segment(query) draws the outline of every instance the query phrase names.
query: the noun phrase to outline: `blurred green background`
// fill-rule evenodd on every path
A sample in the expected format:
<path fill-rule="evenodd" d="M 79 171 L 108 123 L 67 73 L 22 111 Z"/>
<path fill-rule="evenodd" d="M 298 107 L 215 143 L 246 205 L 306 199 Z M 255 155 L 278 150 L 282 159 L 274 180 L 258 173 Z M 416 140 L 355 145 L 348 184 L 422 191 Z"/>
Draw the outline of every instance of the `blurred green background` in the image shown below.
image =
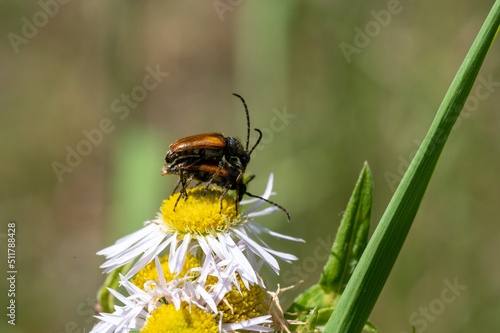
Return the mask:
<path fill-rule="evenodd" d="M 94 253 L 114 242 L 117 238 L 139 228 L 144 220 L 154 218 L 162 200 L 170 195 L 177 179 L 159 175 L 169 143 L 184 136 L 214 131 L 246 138 L 246 124 L 242 105 L 231 93 L 240 93 L 249 105 L 252 126 L 264 130 L 264 139 L 247 169 L 257 175 L 249 190 L 256 194 L 262 193 L 269 173 L 275 172 L 274 199 L 289 210 L 293 219 L 289 225 L 281 212 L 259 219 L 260 223 L 280 232 L 307 239 L 306 245 L 272 241 L 275 249 L 294 253 L 302 259 L 294 265 L 283 264 L 281 279 L 265 273 L 270 289 L 306 280 L 298 289 L 282 295 L 286 307 L 304 287 L 316 282 L 344 210 L 364 160 L 369 162 L 375 181 L 373 220 L 374 228 L 415 150 L 423 138 L 450 83 L 494 1 L 357 1 L 232 1 L 222 0 L 195 2 L 135 1 L 71 1 L 66 4 L 45 0 L 39 2 L 1 2 L 0 23 L 3 38 L 0 44 L 1 222 L 0 238 L 4 254 L 8 221 L 17 221 L 17 326 L 9 326 L 2 310 L 1 332 L 87 332 L 91 329 L 95 293 L 104 279 L 98 266 L 104 261 Z M 500 45 L 497 40 L 487 58 L 466 109 L 449 139 L 409 236 L 370 319 L 384 332 L 410 332 L 413 324 L 419 332 L 498 331 L 500 307 L 499 223 L 500 173 L 500 112 Z M 458 292 L 451 302 L 446 280 L 453 285 L 454 280 L 468 288 Z M 2 308 L 7 307 L 6 278 L 2 279 Z M 340 46 L 349 44 L 358 50 L 346 57 Z M 83 152 L 66 161 L 70 150 Z M 156 83 L 149 72 L 161 71 Z"/>

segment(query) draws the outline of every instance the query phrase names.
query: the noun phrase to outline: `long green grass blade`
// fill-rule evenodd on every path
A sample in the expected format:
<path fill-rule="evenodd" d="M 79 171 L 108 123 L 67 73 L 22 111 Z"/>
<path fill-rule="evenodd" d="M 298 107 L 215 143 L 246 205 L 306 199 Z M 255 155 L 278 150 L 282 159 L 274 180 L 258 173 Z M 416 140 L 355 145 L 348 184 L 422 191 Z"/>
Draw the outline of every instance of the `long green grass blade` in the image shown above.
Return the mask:
<path fill-rule="evenodd" d="M 469 94 L 484 59 L 497 33 L 500 22 L 500 1 L 496 1 L 484 24 L 453 81 L 421 146 L 391 200 L 357 266 L 326 327 L 324 332 L 360 332 L 375 304 L 405 240 L 437 163 L 441 152 L 446 142 L 450 132 Z"/>

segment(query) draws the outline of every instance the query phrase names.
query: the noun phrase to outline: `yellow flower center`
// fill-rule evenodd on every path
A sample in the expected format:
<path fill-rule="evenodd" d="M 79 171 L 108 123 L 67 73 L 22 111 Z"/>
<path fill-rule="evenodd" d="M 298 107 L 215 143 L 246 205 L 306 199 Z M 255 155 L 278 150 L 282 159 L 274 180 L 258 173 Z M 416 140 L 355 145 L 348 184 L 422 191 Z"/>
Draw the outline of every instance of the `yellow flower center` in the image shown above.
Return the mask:
<path fill-rule="evenodd" d="M 250 285 L 250 291 L 246 288 L 238 273 L 237 278 L 240 285 L 240 292 L 233 284 L 232 291 L 224 295 L 224 300 L 221 301 L 218 306 L 218 312 L 223 312 L 222 323 L 234 323 L 266 315 L 268 314 L 268 307 L 266 301 L 266 294 L 264 289 L 257 285 Z M 214 284 L 217 282 L 217 278 L 213 276 L 209 276 L 207 280 L 207 285 Z"/>
<path fill-rule="evenodd" d="M 141 333 L 214 333 L 218 333 L 219 329 L 216 320 L 213 315 L 207 313 L 203 310 L 194 306 L 190 307 L 184 303 L 178 311 L 172 303 L 167 305 L 164 305 L 156 309 L 147 320 L 146 325 L 142 328 Z"/>
<path fill-rule="evenodd" d="M 131 282 L 140 288 L 144 290 L 144 284 L 148 281 L 159 281 L 158 272 L 154 261 L 152 261 L 141 270 L 137 274 Z M 189 270 L 196 267 L 200 267 L 200 261 L 189 253 L 187 253 L 186 259 L 183 268 L 178 276 L 179 277 L 184 277 Z M 169 255 L 164 255 L 160 260 L 166 282 L 172 281 L 176 276 L 170 272 L 168 265 L 168 261 Z M 194 277 L 194 272 L 189 275 Z"/>
<path fill-rule="evenodd" d="M 183 234 L 190 233 L 205 235 L 217 232 L 222 232 L 227 231 L 230 226 L 241 222 L 239 215 L 236 210 L 235 199 L 228 195 L 224 196 L 222 200 L 222 212 L 220 208 L 221 197 L 223 193 L 221 190 L 211 188 L 205 193 L 205 187 L 197 187 L 192 189 L 187 190 L 188 199 L 182 198 L 178 201 L 179 193 L 173 194 L 168 200 L 164 200 L 161 209 L 163 219 L 168 228 L 179 232 Z M 174 212 L 174 207 L 177 201 L 177 204 Z"/>

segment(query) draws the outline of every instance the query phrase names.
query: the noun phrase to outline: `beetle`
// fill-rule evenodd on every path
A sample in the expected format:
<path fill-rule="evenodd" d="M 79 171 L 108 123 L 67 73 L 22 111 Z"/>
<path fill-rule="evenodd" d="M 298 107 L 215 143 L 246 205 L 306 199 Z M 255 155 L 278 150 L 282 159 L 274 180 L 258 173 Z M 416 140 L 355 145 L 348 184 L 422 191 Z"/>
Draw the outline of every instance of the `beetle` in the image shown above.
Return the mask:
<path fill-rule="evenodd" d="M 205 161 L 218 162 L 218 170 L 222 170 L 227 164 L 240 171 L 241 178 L 250 160 L 250 156 L 262 139 L 262 133 L 259 129 L 255 129 L 259 134 L 259 138 L 253 147 L 249 151 L 250 123 L 250 119 L 247 105 L 243 98 L 237 94 L 233 94 L 241 100 L 245 109 L 247 121 L 247 133 L 246 148 L 244 148 L 240 140 L 234 137 L 226 137 L 221 133 L 216 132 L 196 135 L 180 139 L 171 144 L 165 157 L 166 167 L 169 165 L 178 165 L 179 169 L 179 181 L 174 191 L 174 194 L 180 184 L 181 186 L 181 193 L 185 195 L 186 183 L 182 169 L 190 165 L 193 165 Z M 162 175 L 168 174 L 163 168 Z"/>
<path fill-rule="evenodd" d="M 185 172 L 189 177 L 186 183 L 186 187 L 193 178 L 201 182 L 213 183 L 225 189 L 224 190 L 220 198 L 220 212 L 222 209 L 223 199 L 229 190 L 236 190 L 236 199 L 235 201 L 236 209 L 238 212 L 238 204 L 242 199 L 243 195 L 247 195 L 267 202 L 282 210 L 286 214 L 288 222 L 290 220 L 290 216 L 287 210 L 280 205 L 270 200 L 252 194 L 247 191 L 247 183 L 255 177 L 251 177 L 247 182 L 243 182 L 243 175 L 240 170 L 230 165 L 227 165 L 220 169 L 218 163 L 209 161 L 207 162 L 201 162 L 187 166 L 180 167 L 175 164 L 168 166 L 164 169 L 165 174 L 174 174 L 179 175 Z M 178 196 L 175 206 L 181 197 L 181 195 Z M 207 190 L 209 185 L 208 183 L 206 188 Z"/>
<path fill-rule="evenodd" d="M 177 190 L 178 186 L 182 185 L 181 192 L 185 195 L 186 182 L 182 170 L 188 170 L 188 167 L 199 163 L 210 162 L 212 166 L 215 162 L 218 168 L 211 173 L 216 177 L 226 165 L 230 165 L 232 172 L 239 170 L 239 177 L 242 177 L 245 170 L 250 160 L 250 155 L 259 143 L 262 137 L 262 133 L 259 129 L 255 129 L 259 134 L 259 138 L 250 151 L 248 150 L 249 138 L 248 136 L 246 150 L 238 139 L 234 137 L 226 137 L 221 133 L 210 133 L 191 136 L 178 140 L 170 145 L 170 149 L 165 156 L 166 165 L 176 165 L 179 170 L 179 181 L 174 191 Z M 207 189 L 213 181 L 212 180 L 208 180 Z M 163 170 L 162 175 L 167 174 Z"/>
<path fill-rule="evenodd" d="M 261 199 L 281 209 L 286 213 L 288 220 L 290 219 L 288 212 L 281 206 L 273 202 L 246 192 L 246 185 L 243 181 L 243 175 L 250 160 L 250 156 L 262 139 L 263 133 L 258 129 L 253 129 L 259 133 L 259 138 L 249 151 L 250 125 L 250 119 L 247 105 L 243 97 L 237 94 L 232 94 L 241 100 L 245 109 L 247 121 L 247 132 L 246 147 L 244 148 L 240 140 L 234 137 L 226 137 L 221 133 L 215 132 L 191 136 L 177 140 L 169 146 L 169 150 L 165 156 L 165 165 L 161 171 L 161 175 L 173 174 L 178 175 L 179 179 L 173 193 L 181 186 L 180 194 L 174 207 L 174 211 L 179 199 L 183 196 L 187 199 L 186 188 L 193 179 L 203 182 L 207 182 L 205 193 L 212 183 L 224 188 L 221 198 L 221 212 L 223 198 L 229 190 L 236 190 L 236 203 L 240 202 L 244 194 Z"/>

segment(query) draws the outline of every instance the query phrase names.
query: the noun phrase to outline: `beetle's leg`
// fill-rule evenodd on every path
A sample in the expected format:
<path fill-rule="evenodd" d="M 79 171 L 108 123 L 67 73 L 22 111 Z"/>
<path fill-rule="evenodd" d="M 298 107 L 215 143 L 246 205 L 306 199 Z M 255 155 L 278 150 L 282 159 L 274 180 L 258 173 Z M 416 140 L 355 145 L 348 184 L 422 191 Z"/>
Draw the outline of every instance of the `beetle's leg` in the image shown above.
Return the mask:
<path fill-rule="evenodd" d="M 219 211 L 220 215 L 222 213 L 223 199 L 227 193 L 228 191 L 228 190 L 226 187 L 223 193 L 220 198 L 220 213 Z"/>
<path fill-rule="evenodd" d="M 183 177 L 183 179 L 182 185 L 183 183 L 183 188 L 180 193 L 178 197 L 174 206 L 174 211 L 181 197 L 184 196 L 185 200 L 185 202 L 188 198 L 186 187 L 189 186 L 190 183 L 193 178 L 193 175 L 191 175 L 187 180 L 186 182 Z M 182 171 L 181 172 L 182 174 Z"/>
<path fill-rule="evenodd" d="M 244 175 L 242 170 L 240 170 L 240 172 L 237 178 L 236 177 L 236 182 L 238 185 L 238 187 L 236 189 L 236 195 L 235 206 L 236 212 L 238 215 L 238 205 L 240 201 L 241 201 L 243 196 L 246 192 L 246 184 L 243 183 L 243 179 Z M 250 180 L 254 179 L 252 178 L 254 177 L 250 177 Z"/>
<path fill-rule="evenodd" d="M 175 193 L 179 187 L 179 186 L 181 182 L 180 178 L 179 178 L 175 187 L 172 193 L 172 195 L 175 194 Z"/>
<path fill-rule="evenodd" d="M 218 169 L 213 175 L 207 183 L 205 190 L 204 195 L 206 195 L 209 188 L 209 187 L 213 181 L 219 174 L 223 168 L 225 163 L 225 162 L 221 160 L 219 163 L 219 167 Z"/>
<path fill-rule="evenodd" d="M 173 192 L 174 195 L 175 193 L 181 183 L 183 184 L 181 192 L 183 196 L 186 188 L 189 184 L 189 182 L 192 178 L 191 176 L 188 180 L 186 185 L 186 182 L 184 177 L 183 170 L 184 170 L 199 162 L 201 160 L 197 159 L 198 160 L 192 161 L 188 163 L 188 161 L 182 162 L 176 165 L 176 167 L 179 173 L 179 179 L 175 188 Z"/>
<path fill-rule="evenodd" d="M 180 176 L 182 187 L 181 194 L 186 195 L 187 197 L 186 188 L 186 179 L 183 172 L 183 169 L 180 169 Z"/>
<path fill-rule="evenodd" d="M 180 193 L 176 201 L 174 206 L 173 211 L 175 211 L 175 209 L 181 197 L 181 194 L 183 193 Z"/>
<path fill-rule="evenodd" d="M 222 213 L 223 199 L 228 192 L 228 188 L 226 188 L 221 196 L 220 201 L 220 214 Z M 238 216 L 238 200 L 235 200 L 235 207 L 236 213 Z M 237 189 L 237 197 L 240 197 L 240 191 L 241 190 Z"/>
<path fill-rule="evenodd" d="M 186 184 L 186 188 L 187 188 L 192 180 L 194 175 L 192 175 L 187 179 Z M 187 199 L 187 191 L 185 191 L 185 202 Z"/>
<path fill-rule="evenodd" d="M 187 192 L 187 188 L 192 180 L 194 175 L 192 173 L 191 176 L 188 178 L 187 179 L 183 173 L 182 183 L 182 187 L 181 196 L 185 196 L 184 197 L 186 201 L 188 197 Z M 182 170 L 181 168 L 181 172 L 182 174 Z"/>
<path fill-rule="evenodd" d="M 200 159 L 195 159 L 194 161 L 188 162 L 190 161 L 183 162 L 179 164 L 178 165 L 180 169 L 184 168 L 188 168 L 196 164 L 202 160 Z"/>
<path fill-rule="evenodd" d="M 179 195 L 174 206 L 173 211 L 175 211 L 175 209 L 180 199 L 183 195 L 185 195 L 187 200 L 186 183 L 182 169 L 180 169 L 179 172 L 179 181 L 181 185 L 182 183 L 182 187 Z"/>
<path fill-rule="evenodd" d="M 235 205 L 236 215 L 238 215 L 238 206 L 239 200 L 237 200 L 239 199 L 235 200 Z M 236 195 L 238 199 L 240 196 L 240 192 L 238 188 L 236 191 L 237 191 L 237 194 Z"/>
<path fill-rule="evenodd" d="M 183 170 L 190 167 L 194 165 L 200 161 L 200 159 L 195 160 L 190 162 L 186 161 L 178 164 L 177 166 L 179 169 L 180 183 L 181 181 L 182 185 L 181 195 L 185 196 L 186 201 L 187 199 L 187 194 L 186 189 L 189 185 L 194 175 L 191 175 L 186 181 L 183 175 Z M 179 184 L 178 182 L 177 187 Z"/>

